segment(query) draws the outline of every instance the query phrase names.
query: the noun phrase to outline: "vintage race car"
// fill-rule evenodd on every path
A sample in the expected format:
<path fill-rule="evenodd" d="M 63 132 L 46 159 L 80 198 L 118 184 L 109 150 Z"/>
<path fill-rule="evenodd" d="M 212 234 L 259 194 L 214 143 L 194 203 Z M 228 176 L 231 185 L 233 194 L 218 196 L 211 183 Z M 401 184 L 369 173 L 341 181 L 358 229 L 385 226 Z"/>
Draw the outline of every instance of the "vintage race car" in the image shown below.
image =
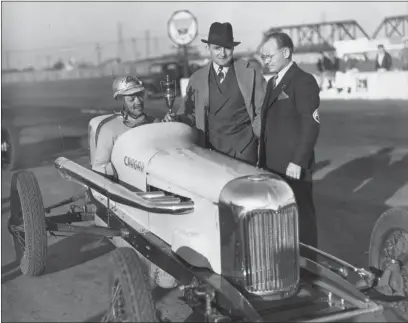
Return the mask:
<path fill-rule="evenodd" d="M 32 173 L 25 171 L 13 174 L 11 193 L 11 214 L 8 225 L 14 239 L 21 262 L 20 268 L 25 275 L 33 276 L 42 274 L 46 262 L 47 246 L 47 232 L 85 232 L 109 237 L 118 248 L 113 251 L 112 294 L 105 321 L 153 322 L 164 318 L 157 317 L 151 291 L 154 286 L 146 273 L 146 263 L 152 263 L 175 279 L 186 303 L 207 322 L 247 321 L 252 322 L 320 322 L 349 321 L 360 322 L 407 321 L 406 300 L 408 293 L 408 209 L 393 209 L 381 215 L 372 233 L 370 245 L 370 269 L 358 268 L 340 259 L 300 242 L 298 231 L 298 209 L 292 190 L 280 177 L 265 170 L 248 165 L 197 145 L 195 130 L 180 122 L 148 124 L 129 130 L 118 138 L 112 151 L 112 162 L 117 172 L 116 178 L 108 178 L 62 156 L 54 161 L 56 168 L 63 178 L 76 182 L 85 187 L 83 195 L 71 197 L 45 209 L 37 181 Z M 93 158 L 101 125 L 108 116 L 99 116 L 91 120 L 89 128 L 90 165 Z M 53 208 L 71 203 L 70 211 L 63 215 L 45 216 Z M 302 256 L 302 249 L 314 250 L 324 261 L 318 262 Z M 95 226 L 75 226 L 70 223 L 95 219 Z M 81 204 L 73 204 L 83 198 Z"/>

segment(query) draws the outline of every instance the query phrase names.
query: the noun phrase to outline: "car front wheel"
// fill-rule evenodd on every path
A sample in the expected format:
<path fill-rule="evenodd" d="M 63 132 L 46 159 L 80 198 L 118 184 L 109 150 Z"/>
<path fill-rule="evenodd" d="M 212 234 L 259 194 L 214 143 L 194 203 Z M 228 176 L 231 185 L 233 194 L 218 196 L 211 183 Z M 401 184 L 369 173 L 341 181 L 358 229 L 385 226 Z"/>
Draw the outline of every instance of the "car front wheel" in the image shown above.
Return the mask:
<path fill-rule="evenodd" d="M 41 192 L 37 181 L 33 173 L 26 171 L 21 171 L 13 174 L 11 185 L 10 200 L 10 217 L 8 221 L 8 228 L 13 238 L 16 254 L 16 260 L 20 261 L 20 268 L 23 274 L 27 276 L 39 276 L 45 269 L 47 254 L 47 242 L 46 221 L 44 207 Z"/>
<path fill-rule="evenodd" d="M 111 256 L 112 264 L 112 269 L 110 275 L 110 282 L 109 286 L 110 298 L 109 310 L 102 320 L 102 322 L 159 322 L 156 314 L 155 305 L 153 299 L 147 271 L 145 265 L 135 251 L 131 248 L 126 247 L 122 247 L 113 251 Z"/>

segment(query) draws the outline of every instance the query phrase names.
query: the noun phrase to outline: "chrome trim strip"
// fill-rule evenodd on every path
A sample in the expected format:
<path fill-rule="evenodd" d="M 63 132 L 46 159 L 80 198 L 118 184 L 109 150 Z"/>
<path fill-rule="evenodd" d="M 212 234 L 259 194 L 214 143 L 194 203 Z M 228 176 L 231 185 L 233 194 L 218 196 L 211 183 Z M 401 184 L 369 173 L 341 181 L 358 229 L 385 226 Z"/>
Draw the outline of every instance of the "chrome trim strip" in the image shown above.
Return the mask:
<path fill-rule="evenodd" d="M 347 312 L 338 313 L 334 314 L 329 314 L 325 316 L 317 318 L 307 320 L 291 321 L 294 322 L 310 323 L 325 322 L 332 322 L 343 321 L 359 316 L 373 313 L 378 312 L 383 310 L 382 306 L 377 305 L 376 307 L 364 309 L 357 309 Z"/>
<path fill-rule="evenodd" d="M 149 199 L 160 197 L 164 197 L 165 196 L 164 192 L 160 191 L 156 191 L 152 192 L 140 193 L 139 195 L 144 198 Z"/>
<path fill-rule="evenodd" d="M 179 214 L 184 214 L 193 212 L 194 208 L 194 203 L 190 201 L 181 202 L 178 197 L 165 196 L 161 195 L 157 198 L 152 197 L 150 193 L 146 194 L 145 192 L 133 192 L 125 187 L 106 178 L 99 174 L 76 163 L 64 157 L 59 157 L 54 161 L 55 166 L 62 177 L 66 179 L 92 189 L 110 198 L 112 201 L 145 210 L 154 213 Z"/>

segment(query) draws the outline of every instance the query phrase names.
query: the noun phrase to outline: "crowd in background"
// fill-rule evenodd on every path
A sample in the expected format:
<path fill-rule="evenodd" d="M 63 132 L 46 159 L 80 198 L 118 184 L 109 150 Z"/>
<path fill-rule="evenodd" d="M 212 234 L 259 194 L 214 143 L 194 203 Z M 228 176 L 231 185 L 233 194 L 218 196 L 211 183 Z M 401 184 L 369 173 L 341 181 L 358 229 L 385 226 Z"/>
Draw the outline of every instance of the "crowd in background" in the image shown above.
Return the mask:
<path fill-rule="evenodd" d="M 339 63 L 341 62 L 340 58 L 336 55 L 336 51 L 332 51 L 330 52 L 320 52 L 321 57 L 318 60 L 316 66 L 320 81 L 319 82 L 320 90 L 325 90 L 336 89 L 341 92 L 345 87 L 348 92 L 350 92 L 352 87 L 348 85 L 349 81 L 351 75 L 360 71 L 358 65 L 360 59 L 358 55 L 350 56 L 346 55 L 343 59 L 343 64 Z M 379 44 L 377 47 L 377 52 L 372 67 L 372 71 L 382 72 L 386 71 L 399 70 L 408 71 L 408 37 L 404 37 L 402 40 L 404 47 L 395 55 L 399 60 L 401 65 L 400 68 L 396 68 L 393 64 L 393 57 L 387 50 L 383 44 Z"/>

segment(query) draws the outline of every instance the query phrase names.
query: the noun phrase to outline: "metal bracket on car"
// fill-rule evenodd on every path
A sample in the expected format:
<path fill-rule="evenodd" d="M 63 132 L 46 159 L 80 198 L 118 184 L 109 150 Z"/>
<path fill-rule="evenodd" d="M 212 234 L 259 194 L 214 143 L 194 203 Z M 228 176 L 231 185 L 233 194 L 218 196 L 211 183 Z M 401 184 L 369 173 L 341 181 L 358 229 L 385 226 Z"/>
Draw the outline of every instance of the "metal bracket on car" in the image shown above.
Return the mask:
<path fill-rule="evenodd" d="M 358 268 L 345 261 L 338 258 L 323 251 L 306 244 L 300 242 L 299 244 L 304 247 L 309 249 L 325 257 L 338 263 L 343 266 L 347 267 L 351 269 L 355 272 L 361 277 L 368 280 L 373 280 L 375 279 L 375 275 L 371 272 L 370 272 L 363 268 Z"/>

